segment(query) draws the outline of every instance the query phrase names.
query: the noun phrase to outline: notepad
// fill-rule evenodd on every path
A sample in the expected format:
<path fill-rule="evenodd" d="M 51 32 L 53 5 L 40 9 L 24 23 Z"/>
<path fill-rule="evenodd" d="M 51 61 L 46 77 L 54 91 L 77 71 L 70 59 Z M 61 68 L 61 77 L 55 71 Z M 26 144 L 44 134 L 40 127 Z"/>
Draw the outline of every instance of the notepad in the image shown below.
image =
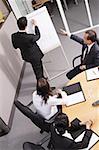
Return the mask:
<path fill-rule="evenodd" d="M 96 68 L 92 68 L 85 71 L 86 73 L 87 81 L 94 80 L 94 79 L 98 79 L 99 77 L 99 68 L 97 66 Z"/>
<path fill-rule="evenodd" d="M 63 87 L 63 92 L 64 90 L 67 94 L 67 98 L 66 96 L 67 101 L 66 106 L 69 106 L 82 102 L 86 101 L 85 100 L 84 94 L 81 87 L 80 82 L 73 84 L 69 86 Z"/>

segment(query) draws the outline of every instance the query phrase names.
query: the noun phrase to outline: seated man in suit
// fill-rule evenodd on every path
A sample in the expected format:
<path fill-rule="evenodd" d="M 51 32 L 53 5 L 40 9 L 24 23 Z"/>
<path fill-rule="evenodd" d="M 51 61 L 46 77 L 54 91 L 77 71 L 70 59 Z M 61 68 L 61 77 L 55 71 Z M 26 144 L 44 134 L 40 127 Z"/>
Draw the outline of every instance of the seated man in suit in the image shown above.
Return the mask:
<path fill-rule="evenodd" d="M 90 130 L 92 123 L 92 121 L 90 120 L 84 123 L 83 123 L 79 121 L 78 121 L 75 123 L 70 125 L 68 117 L 67 117 L 65 113 L 64 115 L 63 113 L 61 114 L 60 115 L 56 117 L 55 122 L 51 128 L 51 135 L 50 144 L 52 144 L 52 146 L 53 146 L 55 150 L 75 150 L 82 149 L 88 147 L 89 142 L 92 134 L 92 131 Z M 83 127 L 85 127 L 83 131 L 85 131 L 84 137 L 83 137 L 82 141 L 77 142 L 76 143 L 74 139 L 75 139 L 72 133 L 75 131 L 76 131 L 82 128 Z"/>
<path fill-rule="evenodd" d="M 75 35 L 70 35 L 70 38 L 75 41 L 81 44 L 82 46 L 82 53 L 81 60 L 81 64 L 77 66 L 66 74 L 67 78 L 70 79 L 71 79 L 79 73 L 87 69 L 94 67 L 99 66 L 99 44 L 98 46 L 99 42 L 98 44 L 99 41 L 98 41 L 96 32 L 93 30 L 89 30 L 84 33 L 84 37 L 83 39 Z M 67 35 L 66 31 L 62 30 L 61 29 L 61 34 L 66 35 Z"/>
<path fill-rule="evenodd" d="M 37 42 L 40 38 L 40 32 L 38 27 L 35 21 L 36 20 L 32 20 L 31 24 L 35 27 L 35 34 L 28 34 L 26 31 L 27 24 L 28 22 L 26 18 L 27 17 L 22 17 L 17 20 L 17 23 L 19 30 L 18 32 L 12 34 L 12 42 L 13 46 L 15 49 L 19 48 L 21 52 L 22 58 L 22 59 L 31 64 L 33 69 L 36 76 L 37 81 L 40 78 L 44 77 L 43 70 L 42 59 L 44 55 L 40 49 L 37 43 Z"/>

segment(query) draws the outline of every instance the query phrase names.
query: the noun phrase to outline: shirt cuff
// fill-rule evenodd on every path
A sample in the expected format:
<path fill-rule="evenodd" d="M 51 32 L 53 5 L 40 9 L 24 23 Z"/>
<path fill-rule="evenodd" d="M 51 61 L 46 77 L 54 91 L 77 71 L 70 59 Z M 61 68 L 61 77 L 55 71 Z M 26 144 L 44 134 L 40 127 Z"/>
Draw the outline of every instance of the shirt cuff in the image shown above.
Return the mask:
<path fill-rule="evenodd" d="M 68 31 L 68 36 L 71 37 L 71 33 L 69 32 Z"/>

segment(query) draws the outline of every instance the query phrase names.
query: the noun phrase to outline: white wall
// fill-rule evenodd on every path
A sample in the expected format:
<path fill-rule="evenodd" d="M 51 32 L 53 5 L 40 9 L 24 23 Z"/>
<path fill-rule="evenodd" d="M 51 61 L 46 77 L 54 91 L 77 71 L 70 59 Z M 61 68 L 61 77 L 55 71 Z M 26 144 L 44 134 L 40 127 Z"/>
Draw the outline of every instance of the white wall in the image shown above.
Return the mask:
<path fill-rule="evenodd" d="M 19 50 L 15 50 L 12 45 L 11 40 L 11 35 L 12 33 L 17 31 L 16 20 L 13 14 L 14 13 L 10 13 L 10 14 L 4 24 L 0 30 L 0 117 L 4 120 L 6 124 L 8 124 L 11 111 L 14 99 L 16 92 L 16 90 L 18 83 L 21 71 L 23 63 L 22 58 L 21 60 L 20 52 Z"/>
<path fill-rule="evenodd" d="M 21 17 L 22 15 L 17 5 L 15 0 L 8 0 L 9 3 L 17 19 Z"/>
<path fill-rule="evenodd" d="M 8 0 L 9 3 L 17 19 L 22 16 L 24 16 L 29 13 L 33 11 L 32 4 L 31 5 L 31 0 L 16 0 L 18 1 L 12 0 Z"/>
<path fill-rule="evenodd" d="M 26 2 L 28 6 L 30 12 L 34 11 L 33 10 L 32 5 L 31 1 L 32 3 L 32 0 L 26 0 Z"/>

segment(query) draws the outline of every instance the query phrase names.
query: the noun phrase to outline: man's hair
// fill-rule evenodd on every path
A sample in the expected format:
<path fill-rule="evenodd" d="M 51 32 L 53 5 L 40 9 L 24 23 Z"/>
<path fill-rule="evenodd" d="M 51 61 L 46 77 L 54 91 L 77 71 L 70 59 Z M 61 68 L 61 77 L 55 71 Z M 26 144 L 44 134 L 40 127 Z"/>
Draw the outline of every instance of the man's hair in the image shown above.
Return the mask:
<path fill-rule="evenodd" d="M 87 40 L 91 40 L 93 42 L 97 41 L 97 35 L 95 31 L 93 30 L 88 30 L 84 33 L 88 34 Z"/>
<path fill-rule="evenodd" d="M 59 115 L 55 118 L 55 127 L 59 133 L 61 135 L 65 133 L 65 131 L 69 129 L 69 120 L 67 115 L 63 113 L 59 113 L 61 114 Z"/>
<path fill-rule="evenodd" d="M 27 25 L 27 18 L 26 17 L 22 17 L 18 19 L 17 22 L 18 28 L 21 30 L 25 30 L 25 29 Z"/>

